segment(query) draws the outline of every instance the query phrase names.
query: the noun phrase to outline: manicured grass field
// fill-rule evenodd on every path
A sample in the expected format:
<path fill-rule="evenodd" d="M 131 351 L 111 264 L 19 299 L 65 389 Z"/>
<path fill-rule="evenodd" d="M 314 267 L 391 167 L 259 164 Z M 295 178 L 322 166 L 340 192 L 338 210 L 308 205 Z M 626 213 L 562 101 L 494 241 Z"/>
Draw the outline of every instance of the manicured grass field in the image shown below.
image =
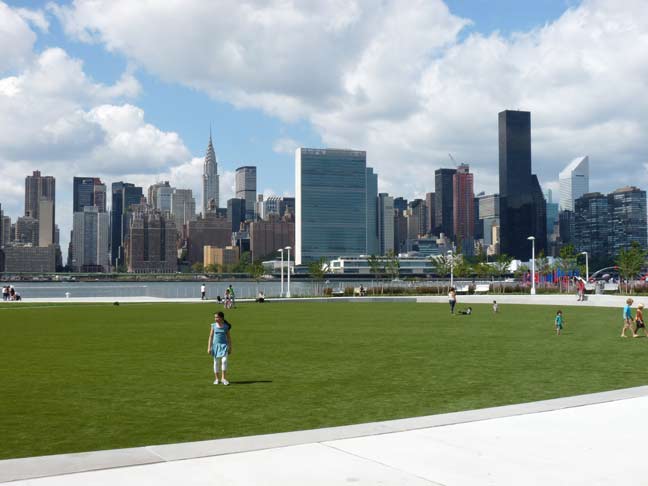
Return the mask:
<path fill-rule="evenodd" d="M 209 325 L 216 304 L 164 304 L 35 306 L 30 304 L 0 306 L 0 458 L 8 458 L 191 441 L 359 423 L 503 405 L 648 384 L 648 339 L 619 339 L 621 309 L 563 307 L 566 327 L 560 338 L 553 333 L 554 307 L 502 305 L 496 316 L 488 306 L 474 305 L 473 316 L 450 316 L 447 305 L 398 303 L 337 303 L 243 304 L 226 314 L 232 324 L 233 352 L 230 358 L 230 387 L 212 385 L 212 360 L 206 353 Z"/>

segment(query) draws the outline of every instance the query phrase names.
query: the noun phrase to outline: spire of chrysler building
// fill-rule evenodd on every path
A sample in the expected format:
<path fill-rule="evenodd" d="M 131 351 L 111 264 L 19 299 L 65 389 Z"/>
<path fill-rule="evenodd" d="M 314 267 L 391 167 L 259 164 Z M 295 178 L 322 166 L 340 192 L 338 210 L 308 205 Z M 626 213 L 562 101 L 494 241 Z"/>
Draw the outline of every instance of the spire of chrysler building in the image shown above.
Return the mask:
<path fill-rule="evenodd" d="M 206 215 L 210 206 L 210 200 L 213 200 L 217 209 L 219 206 L 219 176 L 217 172 L 217 162 L 215 153 L 212 142 L 211 126 L 210 129 L 210 137 L 204 162 L 203 177 L 203 216 Z"/>

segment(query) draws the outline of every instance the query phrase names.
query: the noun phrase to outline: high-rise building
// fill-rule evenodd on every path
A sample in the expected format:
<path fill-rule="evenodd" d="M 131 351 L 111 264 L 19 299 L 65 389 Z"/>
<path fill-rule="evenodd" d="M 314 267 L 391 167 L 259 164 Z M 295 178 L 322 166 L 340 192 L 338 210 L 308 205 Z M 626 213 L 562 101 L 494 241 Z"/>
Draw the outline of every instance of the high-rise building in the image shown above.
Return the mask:
<path fill-rule="evenodd" d="M 0 241 L 0 246 L 8 245 L 11 240 L 12 242 L 11 235 L 11 226 L 12 228 L 11 219 L 9 216 L 5 215 L 0 220 L 0 226 L 2 226 L 1 235 L 2 233 L 2 238 Z"/>
<path fill-rule="evenodd" d="M 479 216 L 483 229 L 484 246 L 489 246 L 494 244 L 492 237 L 493 233 L 491 229 L 495 226 L 499 226 L 499 194 L 491 194 L 478 197 L 479 205 Z"/>
<path fill-rule="evenodd" d="M 110 240 L 109 225 L 109 214 L 104 211 L 100 211 L 96 206 L 85 206 L 82 211 L 74 212 L 73 223 L 73 245 L 72 270 L 78 272 L 101 272 L 108 271 L 110 267 L 110 259 L 109 244 Z"/>
<path fill-rule="evenodd" d="M 111 228 L 111 264 L 114 266 L 125 265 L 125 243 L 130 227 L 129 215 L 131 211 L 130 206 L 140 204 L 143 197 L 142 187 L 138 187 L 131 183 L 115 182 L 112 186 Z"/>
<path fill-rule="evenodd" d="M 609 225 L 610 221 L 608 203 L 608 197 L 598 192 L 587 193 L 576 199 L 574 206 L 574 230 L 573 239 L 574 245 L 577 251 L 586 251 L 590 258 L 607 257 L 609 254 L 609 242 L 610 230 Z"/>
<path fill-rule="evenodd" d="M 236 197 L 245 200 L 245 219 L 249 221 L 254 221 L 256 218 L 257 180 L 257 170 L 255 166 L 244 166 L 236 169 L 235 181 Z"/>
<path fill-rule="evenodd" d="M 386 193 L 380 193 L 378 196 L 378 221 L 379 245 L 379 255 L 385 255 L 390 251 L 394 251 L 394 199 Z"/>
<path fill-rule="evenodd" d="M 368 167 L 366 170 L 367 181 L 366 179 L 366 203 L 367 211 L 366 215 L 367 241 L 366 255 L 376 255 L 379 251 L 378 226 L 377 212 L 378 194 L 378 176 L 374 173 L 373 169 Z"/>
<path fill-rule="evenodd" d="M 546 249 L 546 210 L 545 201 L 537 176 L 531 173 L 531 135 L 530 112 L 507 110 L 499 113 L 499 159 L 500 213 L 500 252 L 525 261 L 531 258 L 532 245 L 527 237 L 534 236 L 536 254 Z"/>
<path fill-rule="evenodd" d="M 55 271 L 55 246 L 51 245 L 47 247 L 40 247 L 28 245 L 16 244 L 5 246 L 0 252 L 0 261 L 4 260 L 4 271 L 8 273 L 51 273 Z"/>
<path fill-rule="evenodd" d="M 408 206 L 408 200 L 403 198 L 404 197 L 398 197 L 394 198 L 394 210 L 400 211 L 402 213 L 406 211 Z"/>
<path fill-rule="evenodd" d="M 574 211 L 574 203 L 576 199 L 589 192 L 589 156 L 584 156 L 573 159 L 559 174 L 560 193 L 559 208 L 562 211 L 567 210 Z"/>
<path fill-rule="evenodd" d="M 443 168 L 435 170 L 435 220 L 436 228 L 434 232 L 438 234 L 444 233 L 448 237 L 452 239 L 454 236 L 454 214 L 453 203 L 454 199 L 453 192 L 453 182 L 456 169 Z"/>
<path fill-rule="evenodd" d="M 270 221 L 257 221 L 250 223 L 249 228 L 250 247 L 251 257 L 253 261 L 259 260 L 273 254 L 280 248 L 284 248 L 288 246 L 294 247 L 295 233 L 295 226 L 294 221 L 281 220 L 277 217 L 273 217 Z"/>
<path fill-rule="evenodd" d="M 457 168 L 453 178 L 453 232 L 457 245 L 461 247 L 463 253 L 467 255 L 472 255 L 474 246 L 474 180 L 468 164 L 461 164 Z"/>
<path fill-rule="evenodd" d="M 172 212 L 172 197 L 174 190 L 170 185 L 169 181 L 163 181 L 149 186 L 148 193 L 148 203 L 154 210 L 156 209 L 165 212 Z"/>
<path fill-rule="evenodd" d="M 175 273 L 177 270 L 176 229 L 174 220 L 158 210 L 154 210 L 142 205 L 135 209 L 132 214 L 126 247 L 126 257 L 128 272 L 139 273 Z"/>
<path fill-rule="evenodd" d="M 188 223 L 187 240 L 187 261 L 191 264 L 204 262 L 204 247 L 208 246 L 225 247 L 232 244 L 232 225 L 227 218 L 223 218 L 212 212 L 208 212 L 206 215 Z"/>
<path fill-rule="evenodd" d="M 426 229 L 426 233 L 431 234 L 435 231 L 435 210 L 436 196 L 434 192 L 430 192 L 426 194 L 427 218 Z"/>
<path fill-rule="evenodd" d="M 204 217 L 207 213 L 210 205 L 210 201 L 214 201 L 215 208 L 219 208 L 219 177 L 217 167 L 217 161 L 212 142 L 211 129 L 210 131 L 209 143 L 204 161 L 203 174 L 203 194 L 202 213 Z"/>
<path fill-rule="evenodd" d="M 407 220 L 407 239 L 417 239 L 426 233 L 427 219 L 427 208 L 423 199 L 414 199 L 408 203 L 408 207 L 404 214 Z"/>
<path fill-rule="evenodd" d="M 97 207 L 100 212 L 105 212 L 106 208 L 106 187 L 99 178 L 93 177 L 73 177 L 73 212 L 82 212 L 84 207 L 89 207 L 93 206 Z"/>
<path fill-rule="evenodd" d="M 34 246 L 39 246 L 39 220 L 30 216 L 18 217 L 15 226 L 15 236 L 14 241 L 18 243 L 27 244 Z"/>
<path fill-rule="evenodd" d="M 231 231 L 236 232 L 240 230 L 241 223 L 245 221 L 245 199 L 237 198 L 232 198 L 227 201 L 227 219 L 231 224 Z"/>
<path fill-rule="evenodd" d="M 367 253 L 367 181 L 366 152 L 350 150 L 299 148 L 296 152 L 295 170 L 296 194 L 296 227 L 295 260 L 296 264 L 308 263 L 323 258 L 330 260 L 342 256 L 359 256 Z"/>
<path fill-rule="evenodd" d="M 0 205 L 0 246 L 1 248 L 4 244 L 4 223 L 3 225 L 4 219 L 4 215 L 3 213 L 1 203 Z"/>
<path fill-rule="evenodd" d="M 52 176 L 41 176 L 40 171 L 33 171 L 32 175 L 25 178 L 25 216 L 30 216 L 35 219 L 39 219 L 39 208 L 40 200 L 43 199 L 51 201 L 55 204 L 55 178 Z"/>
<path fill-rule="evenodd" d="M 553 201 L 552 189 L 548 189 L 546 195 L 546 219 L 547 237 L 548 241 L 547 246 L 548 251 L 552 245 L 550 244 L 556 241 L 559 231 L 559 204 L 554 202 Z M 547 254 L 552 254 L 549 250 Z"/>
<path fill-rule="evenodd" d="M 49 199 L 41 198 L 39 202 L 39 220 L 38 243 L 39 247 L 46 247 L 55 243 L 55 225 L 54 220 L 55 204 L 53 200 Z"/>
<path fill-rule="evenodd" d="M 636 187 L 628 186 L 616 190 L 608 195 L 608 206 L 610 214 L 609 226 L 610 230 L 609 246 L 610 256 L 616 257 L 622 249 L 629 249 L 633 241 L 638 243 L 645 250 L 648 246 L 648 234 L 646 192 Z"/>
<path fill-rule="evenodd" d="M 183 225 L 196 219 L 196 203 L 191 189 L 176 189 L 174 187 L 171 196 L 171 213 L 174 219 L 177 231 L 181 232 Z"/>

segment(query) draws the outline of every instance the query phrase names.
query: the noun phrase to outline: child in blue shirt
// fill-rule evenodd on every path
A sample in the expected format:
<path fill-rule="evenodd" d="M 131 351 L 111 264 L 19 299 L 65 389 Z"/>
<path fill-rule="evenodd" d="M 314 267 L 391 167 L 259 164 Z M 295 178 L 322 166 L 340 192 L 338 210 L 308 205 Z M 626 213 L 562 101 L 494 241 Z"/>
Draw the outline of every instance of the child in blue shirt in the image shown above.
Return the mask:
<path fill-rule="evenodd" d="M 563 328 L 563 318 L 562 311 L 558 310 L 555 318 L 555 322 L 556 334 L 560 335 Z"/>
<path fill-rule="evenodd" d="M 621 333 L 621 337 L 627 337 L 625 334 L 626 329 L 633 333 L 633 336 L 637 337 L 637 335 L 632 328 L 632 325 L 634 321 L 631 310 L 631 307 L 633 303 L 633 298 L 628 298 L 624 307 L 623 312 L 623 316 L 624 324 Z"/>

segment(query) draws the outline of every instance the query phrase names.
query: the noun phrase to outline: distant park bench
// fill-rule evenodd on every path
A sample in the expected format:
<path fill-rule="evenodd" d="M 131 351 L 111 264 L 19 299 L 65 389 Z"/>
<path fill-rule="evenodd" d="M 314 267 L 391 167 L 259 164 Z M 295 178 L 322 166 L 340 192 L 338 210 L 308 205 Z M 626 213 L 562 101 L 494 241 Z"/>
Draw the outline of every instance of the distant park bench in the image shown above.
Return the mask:
<path fill-rule="evenodd" d="M 468 293 L 470 285 L 468 284 L 464 284 L 466 285 L 457 285 L 455 289 L 456 293 Z"/>
<path fill-rule="evenodd" d="M 616 283 L 605 283 L 603 290 L 608 292 L 613 291 L 615 292 L 619 290 L 619 285 Z"/>

